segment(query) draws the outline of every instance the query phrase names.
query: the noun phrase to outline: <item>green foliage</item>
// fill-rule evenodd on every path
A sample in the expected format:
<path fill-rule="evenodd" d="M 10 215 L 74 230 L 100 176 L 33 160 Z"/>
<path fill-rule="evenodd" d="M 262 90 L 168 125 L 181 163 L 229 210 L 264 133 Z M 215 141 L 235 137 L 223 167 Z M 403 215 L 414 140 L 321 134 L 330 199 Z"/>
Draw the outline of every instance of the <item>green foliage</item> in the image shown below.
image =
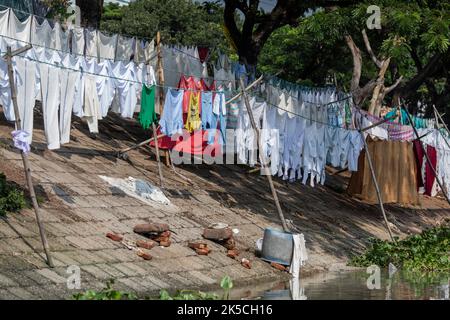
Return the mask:
<path fill-rule="evenodd" d="M 446 1 L 416 1 L 372 0 L 361 2 L 349 7 L 340 7 L 335 10 L 318 10 L 299 19 L 297 26 L 286 26 L 275 31 L 265 45 L 259 59 L 258 67 L 261 72 L 274 74 L 282 69 L 281 78 L 300 84 L 313 85 L 337 84 L 341 89 L 348 90 L 352 74 L 353 64 L 352 57 L 344 39 L 344 35 L 350 35 L 361 50 L 363 62 L 361 85 L 377 77 L 378 70 L 366 52 L 361 33 L 362 29 L 367 29 L 366 22 L 369 16 L 366 10 L 369 5 L 378 5 L 381 10 L 381 30 L 366 30 L 373 50 L 378 57 L 391 57 L 391 67 L 386 75 L 386 84 L 390 85 L 402 74 L 405 83 L 414 78 L 435 54 L 442 53 L 449 55 L 450 37 L 450 3 Z M 438 89 L 443 88 L 448 79 L 448 68 L 439 68 L 437 74 L 426 79 Z M 425 86 L 420 88 L 422 101 L 431 96 Z"/>
<path fill-rule="evenodd" d="M 73 299 L 78 300 L 137 300 L 137 296 L 133 294 L 115 290 L 113 288 L 114 280 L 107 281 L 107 283 L 105 288 L 100 291 L 89 290 L 83 293 L 80 293 L 73 295 Z"/>
<path fill-rule="evenodd" d="M 406 270 L 413 272 L 450 272 L 450 224 L 437 227 L 424 231 L 420 234 L 414 235 L 395 243 L 372 238 L 370 248 L 362 256 L 356 256 L 351 259 L 350 264 L 354 266 L 366 267 L 374 264 L 382 267 L 386 267 L 391 263 L 397 266 L 401 266 Z"/>
<path fill-rule="evenodd" d="M 199 291 L 184 290 L 178 291 L 175 295 L 171 296 L 166 290 L 161 290 L 159 298 L 159 300 L 218 300 L 219 298 L 218 296 L 214 294 L 206 293 Z"/>
<path fill-rule="evenodd" d="M 0 173 L 0 216 L 5 216 L 7 212 L 17 212 L 24 208 L 26 205 L 25 197 L 22 191 L 14 185 L 6 180 L 6 176 L 2 173 Z"/>
<path fill-rule="evenodd" d="M 215 294 L 209 293 L 205 293 L 200 291 L 184 290 L 178 291 L 175 295 L 171 296 L 166 290 L 161 290 L 159 300 L 219 300 L 219 296 Z M 221 288 L 224 289 L 223 300 L 229 300 L 230 292 L 233 287 L 233 283 L 231 278 L 229 276 L 225 276 L 220 283 Z"/>
<path fill-rule="evenodd" d="M 229 300 L 230 292 L 234 285 L 231 278 L 232 277 L 226 276 L 221 280 L 220 286 L 224 291 L 223 299 L 225 300 Z"/>
<path fill-rule="evenodd" d="M 212 47 L 219 47 L 224 50 L 227 47 L 222 25 L 223 15 L 223 9 L 220 5 L 213 3 L 200 4 L 190 0 L 137 0 L 129 5 L 120 7 L 117 5 L 109 4 L 105 7 L 101 24 L 101 29 L 111 32 L 126 34 L 149 39 L 154 38 L 158 30 L 160 31 L 164 42 L 168 44 L 187 45 L 202 45 Z"/>
<path fill-rule="evenodd" d="M 47 13 L 47 18 L 54 19 L 61 21 L 63 21 L 69 17 L 72 13 L 73 12 L 68 12 L 67 8 L 68 9 L 70 5 L 70 0 L 44 0 L 42 1 L 45 6 L 49 8 L 48 15 Z"/>

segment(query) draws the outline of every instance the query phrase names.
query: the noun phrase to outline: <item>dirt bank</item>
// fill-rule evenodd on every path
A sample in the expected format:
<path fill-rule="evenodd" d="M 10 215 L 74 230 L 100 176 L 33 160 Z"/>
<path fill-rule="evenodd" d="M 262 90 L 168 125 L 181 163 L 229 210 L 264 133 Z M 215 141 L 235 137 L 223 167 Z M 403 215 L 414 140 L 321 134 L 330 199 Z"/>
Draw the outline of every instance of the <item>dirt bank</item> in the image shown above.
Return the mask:
<path fill-rule="evenodd" d="M 82 290 L 101 288 L 107 279 L 114 278 L 118 289 L 144 294 L 155 293 L 161 289 L 202 288 L 215 289 L 223 275 L 229 275 L 238 283 L 244 284 L 277 280 L 287 276 L 255 257 L 253 253 L 255 241 L 262 236 L 265 227 L 278 227 L 277 213 L 265 178 L 243 166 L 208 165 L 185 165 L 177 167 L 177 175 L 168 166 L 163 168 L 165 194 L 179 210 L 168 209 L 160 205 L 150 206 L 109 187 L 98 175 L 125 178 L 130 176 L 147 180 L 157 185 L 159 181 L 156 159 L 149 148 L 129 152 L 129 161 L 120 160 L 115 156 L 116 150 L 146 139 L 148 135 L 135 122 L 113 117 L 101 122 L 99 136 L 95 139 L 90 138 L 86 125 L 78 121 L 73 122 L 72 143 L 55 152 L 45 151 L 45 141 L 41 116 L 36 115 L 33 148 L 31 158 L 34 182 L 41 198 L 46 229 L 57 266 L 53 269 L 47 268 L 42 258 L 41 246 L 32 210 L 25 210 L 19 214 L 10 214 L 7 221 L 0 220 L 0 297 L 33 298 L 66 298 L 77 292 L 66 289 L 67 266 L 74 265 L 81 266 Z M 350 256 L 363 250 L 370 237 L 388 238 L 378 206 L 369 205 L 348 197 L 345 192 L 348 176 L 330 176 L 325 185 L 313 188 L 296 183 L 291 184 L 275 179 L 283 209 L 287 217 L 305 235 L 310 260 L 302 272 L 304 276 L 320 271 L 343 269 Z M 402 237 L 440 223 L 449 216 L 450 208 L 443 200 L 424 197 L 420 207 L 413 208 L 387 204 L 386 210 L 396 226 L 395 234 Z M 113 231 L 123 234 L 130 239 L 136 238 L 132 231 L 134 225 L 147 221 L 167 222 L 174 232 L 172 246 L 168 248 L 154 248 L 151 252 L 154 260 L 144 261 L 131 251 L 105 237 L 106 232 Z M 228 258 L 223 247 L 210 243 L 213 251 L 209 256 L 198 256 L 186 246 L 188 241 L 200 239 L 203 228 L 214 222 L 224 222 L 240 230 L 237 240 L 242 256 L 252 260 L 252 270 L 244 269 L 238 261 Z M 10 147 L 12 126 L 3 121 L 0 125 L 1 150 L 0 169 L 12 180 L 24 185 L 20 155 Z"/>

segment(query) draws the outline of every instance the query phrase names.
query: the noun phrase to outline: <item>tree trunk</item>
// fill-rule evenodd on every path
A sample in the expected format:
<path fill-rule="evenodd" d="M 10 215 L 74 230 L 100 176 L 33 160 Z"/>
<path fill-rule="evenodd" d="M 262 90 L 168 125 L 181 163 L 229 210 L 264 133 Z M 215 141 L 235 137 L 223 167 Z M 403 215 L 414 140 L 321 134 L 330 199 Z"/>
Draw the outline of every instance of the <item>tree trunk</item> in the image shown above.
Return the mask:
<path fill-rule="evenodd" d="M 81 14 L 81 25 L 84 27 L 100 28 L 100 22 L 103 9 L 104 0 L 76 0 L 76 5 L 80 8 Z"/>
<path fill-rule="evenodd" d="M 387 59 L 381 62 L 381 67 L 379 71 L 376 87 L 374 89 L 369 109 L 369 113 L 375 115 L 375 116 L 379 116 L 381 110 L 381 106 L 383 101 L 384 95 L 383 96 L 384 88 L 385 74 L 389 66 L 390 62 L 390 58 Z"/>

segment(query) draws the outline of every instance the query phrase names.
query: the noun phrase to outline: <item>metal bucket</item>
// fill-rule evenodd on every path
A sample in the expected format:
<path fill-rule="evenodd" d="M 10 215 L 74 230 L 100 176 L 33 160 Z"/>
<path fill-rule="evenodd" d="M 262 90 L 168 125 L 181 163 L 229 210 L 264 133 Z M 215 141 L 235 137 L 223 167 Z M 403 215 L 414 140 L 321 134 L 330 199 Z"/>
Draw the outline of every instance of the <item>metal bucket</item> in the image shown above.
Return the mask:
<path fill-rule="evenodd" d="M 293 250 L 293 238 L 292 234 L 277 230 L 273 229 L 265 229 L 261 257 L 262 259 L 269 262 L 274 262 L 283 265 L 290 265 L 292 260 Z"/>

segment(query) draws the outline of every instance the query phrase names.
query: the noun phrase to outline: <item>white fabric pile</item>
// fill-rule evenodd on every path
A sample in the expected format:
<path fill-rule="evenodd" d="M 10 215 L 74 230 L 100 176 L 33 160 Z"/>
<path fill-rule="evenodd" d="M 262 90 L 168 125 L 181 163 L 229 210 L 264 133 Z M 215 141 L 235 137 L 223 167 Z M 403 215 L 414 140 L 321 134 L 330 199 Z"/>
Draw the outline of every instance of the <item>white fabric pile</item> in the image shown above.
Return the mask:
<path fill-rule="evenodd" d="M 115 178 L 99 175 L 100 178 L 108 183 L 112 186 L 118 188 L 126 194 L 130 196 L 140 200 L 145 203 L 152 205 L 154 202 L 166 205 L 171 205 L 170 201 L 159 188 L 146 181 L 137 179 L 130 177 L 126 179 L 119 178 Z"/>

